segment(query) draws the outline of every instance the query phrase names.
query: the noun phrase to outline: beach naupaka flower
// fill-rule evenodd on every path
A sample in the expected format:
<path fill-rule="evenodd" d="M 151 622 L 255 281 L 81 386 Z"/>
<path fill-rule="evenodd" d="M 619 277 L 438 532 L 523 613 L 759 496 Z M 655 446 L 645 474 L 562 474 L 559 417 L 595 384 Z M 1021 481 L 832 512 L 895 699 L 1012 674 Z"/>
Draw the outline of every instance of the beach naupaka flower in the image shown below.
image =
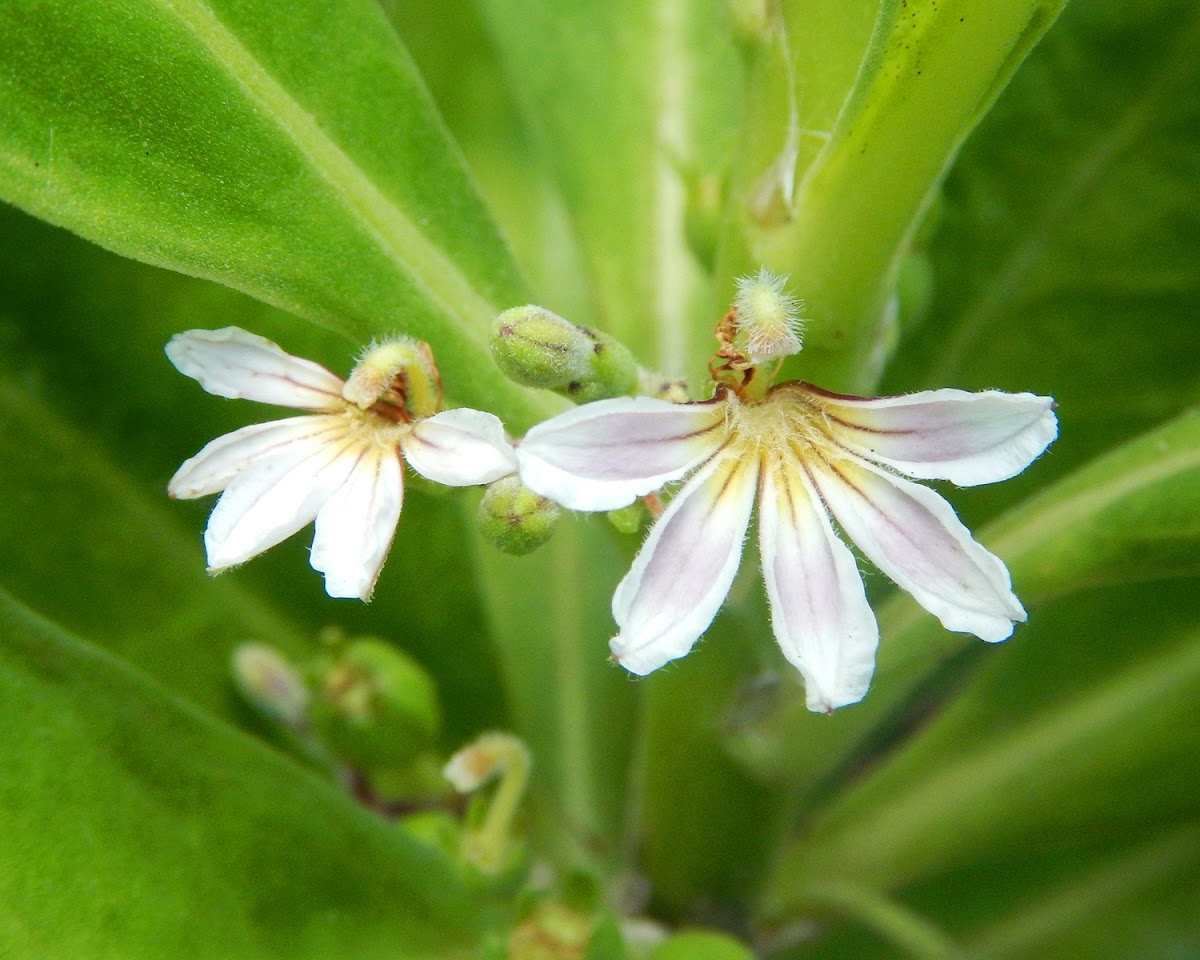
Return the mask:
<path fill-rule="evenodd" d="M 209 572 L 216 573 L 245 562 L 315 521 L 310 564 L 323 575 L 329 596 L 369 599 L 392 541 L 401 510 L 404 491 L 403 460 L 428 479 L 454 487 L 487 483 L 513 472 L 516 462 L 500 421 L 491 414 L 464 408 L 441 411 L 441 384 L 427 344 L 405 339 L 370 346 L 346 381 L 316 363 L 289 355 L 270 340 L 233 327 L 213 331 L 193 330 L 174 336 L 165 349 L 172 363 L 211 394 L 306 410 L 313 414 L 252 425 L 216 439 L 180 467 L 167 487 L 172 498 L 191 499 L 223 491 L 210 517 L 204 536 Z"/>
<path fill-rule="evenodd" d="M 824 712 L 862 699 L 872 675 L 879 632 L 854 556 L 835 531 L 834 521 L 871 561 L 951 630 L 972 633 L 989 642 L 1003 641 L 1026 616 L 1003 563 L 973 539 L 945 498 L 910 479 L 945 479 L 966 487 L 1008 479 L 1022 471 L 1058 434 L 1053 400 L 1038 395 L 944 389 L 872 399 L 834 394 L 800 381 L 773 385 L 737 345 L 754 338 L 735 308 L 718 327 L 719 350 L 711 368 L 718 387 L 711 401 L 675 404 L 649 397 L 607 399 L 575 408 L 534 427 L 516 447 L 523 484 L 573 510 L 594 511 L 619 508 L 691 473 L 654 525 L 611 603 L 619 634 L 609 642 L 616 661 L 642 676 L 688 653 L 720 609 L 736 574 L 755 502 L 762 567 L 775 636 L 784 655 L 804 676 L 809 709 Z"/>

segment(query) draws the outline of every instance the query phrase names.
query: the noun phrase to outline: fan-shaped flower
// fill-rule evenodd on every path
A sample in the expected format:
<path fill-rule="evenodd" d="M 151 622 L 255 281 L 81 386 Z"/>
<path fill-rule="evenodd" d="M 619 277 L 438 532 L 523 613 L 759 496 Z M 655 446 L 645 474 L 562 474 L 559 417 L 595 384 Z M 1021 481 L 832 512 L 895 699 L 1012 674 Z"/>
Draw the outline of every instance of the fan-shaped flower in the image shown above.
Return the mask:
<path fill-rule="evenodd" d="M 1021 472 L 1058 434 L 1050 397 L 947 389 L 872 399 L 833 394 L 803 382 L 782 383 L 764 392 L 741 388 L 753 381 L 752 369 L 741 385 L 721 384 L 710 402 L 675 404 L 648 397 L 603 400 L 573 409 L 534 427 L 516 447 L 521 479 L 531 489 L 571 509 L 590 511 L 616 509 L 692 473 L 661 515 L 613 598 L 612 611 L 620 631 L 610 644 L 615 659 L 639 676 L 687 654 L 718 613 L 738 569 L 754 503 L 758 503 L 759 546 L 775 636 L 785 656 L 804 675 L 809 709 L 825 712 L 862 699 L 873 672 L 878 630 L 854 557 L 835 531 L 832 519 L 868 558 L 946 626 L 994 642 L 1005 639 L 1025 615 L 1003 563 L 974 540 L 942 496 L 910 479 L 942 478 L 967 487 L 1002 480 Z"/>
<path fill-rule="evenodd" d="M 397 341 L 370 347 L 346 382 L 314 362 L 291 356 L 269 340 L 234 327 L 212 331 L 192 330 L 173 337 L 165 351 L 174 365 L 210 393 L 311 411 L 310 415 L 252 425 L 216 439 L 181 466 L 167 487 L 171 497 L 191 499 L 223 491 L 204 531 L 210 573 L 241 564 L 315 521 L 310 564 L 323 575 L 329 596 L 369 599 L 394 535 L 404 497 L 403 460 L 424 477 L 446 485 L 461 486 L 491 482 L 514 471 L 516 462 L 500 421 L 491 414 L 464 408 L 439 412 L 441 387 L 427 345 L 416 341 Z"/>

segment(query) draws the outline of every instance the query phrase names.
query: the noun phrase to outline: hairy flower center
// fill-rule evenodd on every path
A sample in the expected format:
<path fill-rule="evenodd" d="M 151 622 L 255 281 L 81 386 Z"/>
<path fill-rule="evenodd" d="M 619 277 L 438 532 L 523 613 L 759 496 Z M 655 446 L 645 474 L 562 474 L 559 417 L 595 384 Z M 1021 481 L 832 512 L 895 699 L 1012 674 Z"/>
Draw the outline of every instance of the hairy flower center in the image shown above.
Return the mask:
<path fill-rule="evenodd" d="M 362 410 L 348 403 L 344 416 L 348 425 L 348 431 L 363 443 L 373 443 L 385 448 L 396 448 L 411 431 L 413 426 L 411 422 L 395 419 L 391 416 L 377 412 L 373 409 Z"/>
<path fill-rule="evenodd" d="M 798 459 L 834 462 L 844 459 L 843 451 L 832 435 L 825 411 L 819 400 L 807 393 L 790 389 L 791 383 L 773 389 L 761 400 L 746 401 L 731 394 L 728 399 L 729 435 L 728 445 L 742 456 L 752 456 L 785 461 Z"/>

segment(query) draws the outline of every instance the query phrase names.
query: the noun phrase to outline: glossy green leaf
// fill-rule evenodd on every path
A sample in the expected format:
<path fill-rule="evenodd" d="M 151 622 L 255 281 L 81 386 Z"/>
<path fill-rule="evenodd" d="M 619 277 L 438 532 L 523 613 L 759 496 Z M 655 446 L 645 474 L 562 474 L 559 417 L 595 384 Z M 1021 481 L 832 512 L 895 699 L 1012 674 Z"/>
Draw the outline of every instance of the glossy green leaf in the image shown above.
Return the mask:
<path fill-rule="evenodd" d="M 470 956 L 480 920 L 452 866 L 436 853 L 254 742 L 198 713 L 133 671 L 62 631 L 0 593 L 0 712 L 7 769 L 0 794 L 0 952 L 13 957 L 160 958 L 164 956 L 370 958 Z"/>
<path fill-rule="evenodd" d="M 1100 458 L 1011 511 L 989 529 L 994 547 L 1004 555 L 1012 557 L 1017 582 L 1033 603 L 1078 589 L 1116 583 L 1200 574 L 1200 409 L 1195 409 Z"/>
<path fill-rule="evenodd" d="M 432 343 L 454 396 L 520 420 L 537 416 L 537 402 L 502 379 L 488 361 L 485 339 L 488 322 L 498 310 L 525 299 L 523 286 L 438 119 L 416 72 L 377 6 L 367 0 L 346 0 L 333 9 L 318 0 L 282 5 L 221 0 L 85 0 L 70 4 L 39 0 L 0 7 L 5 122 L 0 137 L 0 196 L 127 256 L 222 282 L 343 333 L 357 343 L 400 329 Z"/>
<path fill-rule="evenodd" d="M 516 91 L 510 87 L 487 32 L 477 0 L 439 0 L 435 3 L 414 3 L 409 0 L 380 0 L 418 66 L 468 164 L 479 189 L 526 276 L 534 300 L 580 322 L 592 316 L 593 305 L 577 237 L 572 233 L 559 189 L 535 147 L 516 105 Z"/>
<path fill-rule="evenodd" d="M 740 70 L 717 2 L 603 0 L 565 5 L 547 0 L 478 0 L 534 139 L 559 184 L 585 256 L 599 325 L 631 347 L 644 363 L 671 375 L 696 374 L 708 357 L 711 331 L 733 289 L 727 280 L 714 292 L 701 264 L 687 245 L 688 186 L 706 178 L 719 190 L 734 122 Z"/>
<path fill-rule="evenodd" d="M 1162 837 L 1121 852 L 1097 866 L 1091 864 L 1046 896 L 1017 898 L 1015 908 L 1003 909 L 1004 919 L 972 932 L 963 954 L 971 960 L 1075 960 L 1080 957 L 1115 960 L 1131 957 L 1186 955 L 1200 939 L 1200 833 L 1194 825 L 1163 833 Z"/>

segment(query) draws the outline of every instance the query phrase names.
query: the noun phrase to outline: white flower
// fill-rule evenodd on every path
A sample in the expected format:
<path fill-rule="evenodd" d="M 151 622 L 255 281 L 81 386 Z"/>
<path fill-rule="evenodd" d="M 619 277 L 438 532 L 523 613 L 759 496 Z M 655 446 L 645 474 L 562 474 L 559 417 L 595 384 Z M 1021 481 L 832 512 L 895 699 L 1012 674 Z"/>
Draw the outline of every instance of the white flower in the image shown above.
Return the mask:
<path fill-rule="evenodd" d="M 174 336 L 165 349 L 172 363 L 211 393 L 311 411 L 311 415 L 252 425 L 216 439 L 181 466 L 167 487 L 171 497 L 189 499 L 224 491 L 211 514 L 204 538 L 210 572 L 216 573 L 249 560 L 316 520 L 310 562 L 323 575 L 329 596 L 369 599 L 394 535 L 404 493 L 402 457 L 422 476 L 455 487 L 491 482 L 514 471 L 516 462 L 500 421 L 490 414 L 464 408 L 433 414 L 440 399 L 440 385 L 426 345 L 401 341 L 370 348 L 347 382 L 314 362 L 291 356 L 270 341 L 234 327 L 213 331 L 195 330 Z"/>
<path fill-rule="evenodd" d="M 574 409 L 534 427 L 516 447 L 521 479 L 529 488 L 572 509 L 593 511 L 619 508 L 692 471 L 696 471 L 669 503 L 616 592 L 611 607 L 620 632 L 610 643 L 614 657 L 630 671 L 642 676 L 687 653 L 714 619 L 735 577 L 756 497 L 760 554 L 775 636 L 785 656 L 804 676 L 809 709 L 824 712 L 862 699 L 872 676 L 878 631 L 854 557 L 835 532 L 831 517 L 870 560 L 951 630 L 969 632 L 993 643 L 1009 637 L 1014 623 L 1026 618 L 1003 563 L 974 540 L 942 496 L 903 477 L 948 479 L 963 487 L 999 481 L 1020 473 L 1058 434 L 1052 399 L 1029 394 L 973 393 L 949 389 L 873 399 L 834 395 L 805 383 L 791 381 L 754 398 L 725 384 L 709 402 L 676 404 L 645 397 L 604 400 Z"/>

